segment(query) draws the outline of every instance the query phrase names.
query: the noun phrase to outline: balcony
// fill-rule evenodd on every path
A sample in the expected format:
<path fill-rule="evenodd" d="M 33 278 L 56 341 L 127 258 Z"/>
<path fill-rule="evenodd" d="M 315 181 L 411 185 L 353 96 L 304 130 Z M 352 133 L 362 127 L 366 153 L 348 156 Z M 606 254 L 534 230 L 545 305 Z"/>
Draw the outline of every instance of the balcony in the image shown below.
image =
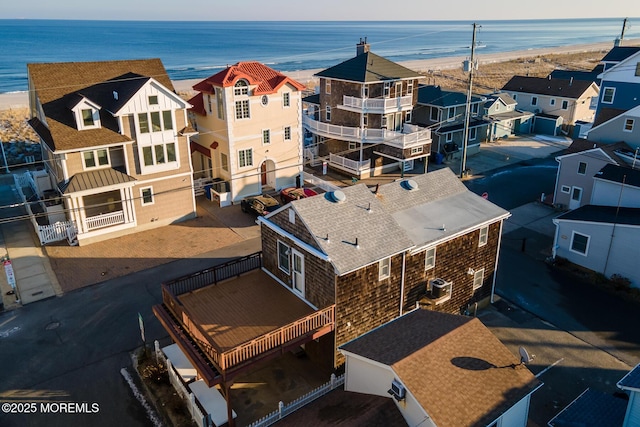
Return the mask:
<path fill-rule="evenodd" d="M 352 127 L 335 125 L 314 120 L 312 116 L 303 116 L 303 124 L 305 128 L 315 134 L 329 138 L 352 142 L 361 142 L 367 144 L 378 144 L 383 143 L 401 149 L 405 149 L 427 144 L 431 143 L 431 130 L 427 128 L 422 128 L 414 125 L 404 124 L 401 132 L 384 129 L 379 129 Z"/>
<path fill-rule="evenodd" d="M 117 211 L 108 213 L 89 217 L 85 218 L 85 230 L 90 231 L 102 228 L 121 224 L 125 224 L 125 217 L 123 211 Z"/>
<path fill-rule="evenodd" d="M 361 162 L 331 153 L 330 152 L 329 159 L 330 165 L 336 168 L 357 176 L 359 176 L 364 171 L 369 170 L 371 161 L 368 159 Z"/>
<path fill-rule="evenodd" d="M 210 269 L 204 270 L 162 285 L 163 305 L 154 307 L 154 312 L 170 334 L 209 383 L 215 383 L 221 374 L 228 379 L 254 362 L 276 356 L 303 343 L 316 339 L 334 329 L 335 304 L 317 311 L 261 270 L 261 252 Z"/>
<path fill-rule="evenodd" d="M 394 98 L 361 98 L 349 96 L 343 96 L 343 104 L 338 106 L 338 108 L 359 113 L 360 112 L 378 114 L 385 114 L 411 110 L 413 107 L 413 99 L 412 95 L 405 96 Z"/>

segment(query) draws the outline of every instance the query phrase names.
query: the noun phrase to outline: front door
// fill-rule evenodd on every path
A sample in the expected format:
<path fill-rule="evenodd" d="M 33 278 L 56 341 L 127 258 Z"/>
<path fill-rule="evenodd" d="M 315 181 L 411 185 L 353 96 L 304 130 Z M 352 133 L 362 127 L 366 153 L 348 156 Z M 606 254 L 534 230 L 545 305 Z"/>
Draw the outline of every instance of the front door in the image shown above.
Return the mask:
<path fill-rule="evenodd" d="M 267 167 L 266 162 L 263 162 L 261 166 L 261 183 L 264 187 L 267 183 Z"/>
<path fill-rule="evenodd" d="M 575 187 L 572 187 L 571 196 L 569 207 L 570 210 L 576 209 L 580 207 L 581 203 L 582 192 L 583 192 L 582 188 L 573 186 Z"/>
<path fill-rule="evenodd" d="M 299 252 L 292 248 L 292 285 L 294 290 L 299 293 L 304 297 L 304 256 Z"/>

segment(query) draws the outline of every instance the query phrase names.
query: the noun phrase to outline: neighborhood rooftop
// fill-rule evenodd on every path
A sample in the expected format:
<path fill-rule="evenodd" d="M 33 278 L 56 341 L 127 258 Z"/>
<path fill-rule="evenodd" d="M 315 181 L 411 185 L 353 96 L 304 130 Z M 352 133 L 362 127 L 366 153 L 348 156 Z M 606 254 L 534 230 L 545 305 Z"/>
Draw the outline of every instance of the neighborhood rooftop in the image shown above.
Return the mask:
<path fill-rule="evenodd" d="M 553 96 L 578 99 L 594 83 L 590 81 L 579 80 L 546 78 L 522 76 L 514 76 L 502 88 L 503 91 L 532 93 L 532 94 Z"/>

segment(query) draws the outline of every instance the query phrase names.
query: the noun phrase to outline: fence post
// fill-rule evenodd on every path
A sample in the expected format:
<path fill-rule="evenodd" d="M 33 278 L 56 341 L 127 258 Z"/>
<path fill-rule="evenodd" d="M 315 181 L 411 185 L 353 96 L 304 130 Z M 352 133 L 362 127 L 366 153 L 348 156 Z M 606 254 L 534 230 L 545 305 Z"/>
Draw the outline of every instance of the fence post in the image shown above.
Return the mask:
<path fill-rule="evenodd" d="M 158 363 L 160 352 L 160 346 L 158 340 L 155 340 L 154 343 L 155 352 L 156 360 L 156 364 Z"/>
<path fill-rule="evenodd" d="M 189 393 L 189 401 L 190 405 L 189 409 L 193 419 L 195 419 L 194 414 L 195 414 L 195 410 L 194 409 L 196 405 L 195 401 L 195 397 L 193 393 Z"/>
<path fill-rule="evenodd" d="M 336 377 L 334 373 L 332 373 L 330 378 L 331 388 L 332 390 L 336 388 Z"/>
<path fill-rule="evenodd" d="M 278 408 L 279 415 L 279 419 L 281 419 L 283 418 L 284 404 L 282 401 L 279 401 Z"/>

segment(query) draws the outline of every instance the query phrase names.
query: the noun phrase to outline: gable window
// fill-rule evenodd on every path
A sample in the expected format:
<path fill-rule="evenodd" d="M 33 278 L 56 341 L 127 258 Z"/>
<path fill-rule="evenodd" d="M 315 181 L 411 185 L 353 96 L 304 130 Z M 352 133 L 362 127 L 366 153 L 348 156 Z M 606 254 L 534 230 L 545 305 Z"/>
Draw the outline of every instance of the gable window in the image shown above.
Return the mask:
<path fill-rule="evenodd" d="M 262 141 L 263 145 L 271 144 L 270 143 L 270 130 L 267 129 L 262 131 Z"/>
<path fill-rule="evenodd" d="M 156 95 L 152 95 L 148 97 L 148 103 L 151 105 L 158 105 L 158 96 Z"/>
<path fill-rule="evenodd" d="M 379 280 L 382 280 L 390 277 L 390 274 L 391 258 L 389 257 L 379 261 Z"/>
<path fill-rule="evenodd" d="M 425 270 L 429 270 L 435 267 L 436 253 L 436 249 L 435 247 L 427 250 L 425 256 Z"/>
<path fill-rule="evenodd" d="M 83 157 L 85 169 L 103 166 L 108 166 L 110 163 L 107 149 L 97 149 L 83 152 Z"/>
<path fill-rule="evenodd" d="M 469 141 L 473 141 L 476 139 L 477 135 L 477 128 L 471 128 L 469 131 Z"/>
<path fill-rule="evenodd" d="M 587 255 L 590 236 L 586 235 L 573 231 L 572 234 L 571 245 L 570 250 L 573 252 L 578 253 L 583 255 Z"/>
<path fill-rule="evenodd" d="M 151 128 L 152 132 L 157 132 L 162 131 L 161 121 L 159 112 L 151 112 Z"/>
<path fill-rule="evenodd" d="M 567 100 L 563 100 L 562 102 L 562 106 L 560 107 L 564 110 L 567 110 L 569 105 L 569 102 Z"/>
<path fill-rule="evenodd" d="M 250 147 L 249 149 L 241 150 L 238 151 L 238 155 L 239 167 L 244 167 L 253 166 L 252 150 Z"/>
<path fill-rule="evenodd" d="M 387 98 L 388 97 L 390 96 L 390 87 L 391 83 L 389 82 L 385 82 L 383 86 L 383 97 Z"/>
<path fill-rule="evenodd" d="M 290 107 L 290 94 L 289 92 L 285 92 L 284 94 L 283 92 L 283 106 L 286 107 Z"/>
<path fill-rule="evenodd" d="M 331 108 L 330 106 L 326 106 L 326 121 L 329 122 L 331 121 Z"/>
<path fill-rule="evenodd" d="M 331 94 L 331 81 L 327 79 L 325 81 L 325 93 L 327 94 Z"/>
<path fill-rule="evenodd" d="M 88 127 L 90 126 L 94 126 L 95 122 L 94 121 L 93 114 L 93 110 L 89 109 L 83 109 L 82 112 L 82 117 L 84 126 Z"/>
<path fill-rule="evenodd" d="M 238 80 L 234 86 L 234 95 L 238 96 L 243 95 L 248 95 L 248 82 L 242 79 Z"/>
<path fill-rule="evenodd" d="M 291 127 L 288 126 L 284 128 L 284 140 L 291 140 Z"/>
<path fill-rule="evenodd" d="M 138 113 L 138 122 L 140 130 L 140 133 L 159 132 L 165 130 L 169 130 L 173 129 L 172 111 L 168 110 L 166 111 L 162 111 L 162 117 L 161 112 L 157 111 L 149 113 Z M 149 115 L 150 115 L 151 120 L 149 120 Z"/>
<path fill-rule="evenodd" d="M 475 290 L 480 288 L 483 286 L 484 276 L 484 268 L 481 268 L 481 269 L 474 271 L 473 284 L 473 289 Z"/>
<path fill-rule="evenodd" d="M 149 133 L 149 124 L 148 117 L 147 113 L 138 113 L 138 118 L 140 130 L 141 133 Z"/>
<path fill-rule="evenodd" d="M 555 106 L 556 102 L 556 99 L 554 98 L 550 98 L 549 103 L 550 106 Z"/>
<path fill-rule="evenodd" d="M 628 132 L 632 132 L 634 127 L 634 119 L 626 119 L 625 122 L 624 127 L 624 131 Z"/>
<path fill-rule="evenodd" d="M 438 109 L 435 107 L 429 107 L 431 108 L 430 115 L 430 120 L 433 121 L 438 121 Z"/>
<path fill-rule="evenodd" d="M 248 99 L 246 100 L 236 101 L 235 103 L 235 107 L 236 119 L 243 119 L 250 118 L 249 104 L 249 100 Z"/>
<path fill-rule="evenodd" d="M 478 246 L 481 247 L 487 244 L 488 240 L 488 232 L 489 228 L 490 227 L 486 226 L 480 229 Z"/>
<path fill-rule="evenodd" d="M 577 173 L 581 175 L 585 175 L 586 173 L 587 163 L 585 162 L 579 162 L 578 167 Z"/>
<path fill-rule="evenodd" d="M 140 191 L 141 203 L 143 206 L 148 205 L 150 205 L 154 203 L 154 197 L 152 187 L 148 187 L 144 188 L 141 188 Z"/>
<path fill-rule="evenodd" d="M 290 247 L 284 243 L 278 240 L 277 244 L 278 258 L 278 268 L 287 274 L 291 273 L 290 272 L 290 261 L 289 257 L 290 251 Z"/>
<path fill-rule="evenodd" d="M 532 96 L 531 100 L 531 104 L 532 106 L 536 106 L 538 103 L 538 98 L 536 96 Z"/>
<path fill-rule="evenodd" d="M 228 171 L 228 158 L 227 154 L 223 153 L 220 153 L 220 158 L 221 166 L 222 170 L 227 171 Z"/>
<path fill-rule="evenodd" d="M 216 102 L 217 114 L 218 119 L 223 120 L 224 120 L 224 114 L 223 93 L 221 88 L 216 88 L 215 91 Z M 209 109 L 211 113 L 211 105 Z"/>
<path fill-rule="evenodd" d="M 608 88 L 604 88 L 602 98 L 602 103 L 611 104 L 612 104 L 614 99 L 615 93 L 615 88 L 607 87 Z"/>

